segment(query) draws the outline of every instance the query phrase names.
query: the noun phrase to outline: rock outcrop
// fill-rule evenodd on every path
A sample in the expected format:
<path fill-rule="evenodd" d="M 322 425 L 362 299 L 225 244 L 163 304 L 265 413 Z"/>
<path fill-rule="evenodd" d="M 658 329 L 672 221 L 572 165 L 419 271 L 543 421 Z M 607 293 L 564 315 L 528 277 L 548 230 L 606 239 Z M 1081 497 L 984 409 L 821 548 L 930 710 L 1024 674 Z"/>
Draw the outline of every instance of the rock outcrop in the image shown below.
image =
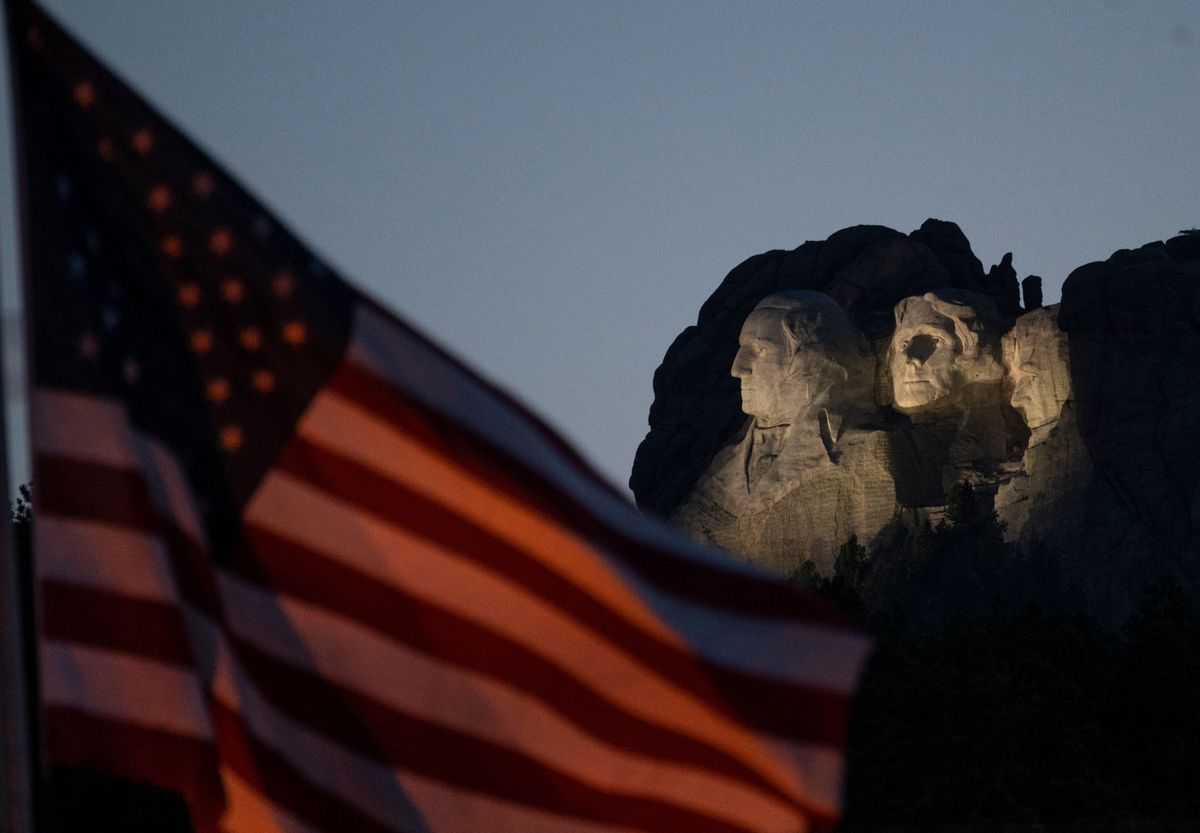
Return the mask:
<path fill-rule="evenodd" d="M 650 432 L 639 449 L 630 484 L 643 509 L 786 576 L 804 566 L 828 575 L 840 546 L 851 536 L 885 559 L 903 558 L 901 539 L 942 516 L 952 491 L 964 488 L 998 518 L 1014 564 L 1036 564 L 1040 582 L 1051 576 L 1062 598 L 1114 625 L 1123 621 L 1143 585 L 1169 574 L 1194 591 L 1200 587 L 1200 234 L 1189 233 L 1078 268 L 1066 280 L 1061 305 L 1042 308 L 1039 277 L 1024 279 L 1025 311 L 1010 255 L 986 274 L 957 225 L 931 220 L 908 236 L 882 227 L 858 226 L 789 252 L 768 252 L 735 268 L 701 310 L 698 323 L 678 336 L 656 373 Z"/>
<path fill-rule="evenodd" d="M 742 421 L 738 382 L 729 374 L 742 324 L 755 305 L 770 294 L 788 290 L 816 290 L 830 296 L 845 310 L 877 351 L 890 340 L 895 303 L 906 297 L 949 288 L 968 290 L 995 298 L 999 312 L 1012 318 L 1020 311 L 1014 300 L 1019 292 L 1014 272 L 996 265 L 986 274 L 957 224 L 930 219 L 909 236 L 882 226 L 857 226 L 837 232 L 824 241 L 809 241 L 793 251 L 773 251 L 751 257 L 733 270 L 700 309 L 697 324 L 684 330 L 672 343 L 654 377 L 654 399 L 649 415 L 650 431 L 638 450 L 629 484 L 641 509 L 664 518 L 673 512 Z"/>

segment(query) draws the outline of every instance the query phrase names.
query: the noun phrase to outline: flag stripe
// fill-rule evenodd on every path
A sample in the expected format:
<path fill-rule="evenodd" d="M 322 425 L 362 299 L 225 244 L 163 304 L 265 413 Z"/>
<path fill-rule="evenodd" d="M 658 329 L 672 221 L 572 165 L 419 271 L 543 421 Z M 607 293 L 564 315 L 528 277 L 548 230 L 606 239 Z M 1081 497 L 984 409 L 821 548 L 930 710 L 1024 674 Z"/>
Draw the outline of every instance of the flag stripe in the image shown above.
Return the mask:
<path fill-rule="evenodd" d="M 198 739 L 211 739 L 212 731 L 203 699 L 199 693 L 194 675 L 176 665 L 141 658 L 128 653 L 61 643 L 44 639 L 39 654 L 43 698 L 48 704 L 92 712 L 114 720 L 139 723 L 144 726 Z"/>
<path fill-rule="evenodd" d="M 303 672 L 271 658 L 238 640 L 235 647 L 241 663 L 266 698 L 294 720 L 350 744 L 351 748 L 452 783 L 511 797 L 515 784 L 557 783 L 561 787 L 550 794 L 567 798 L 572 810 L 605 804 L 616 814 L 612 795 L 595 790 L 553 769 L 531 765 L 526 757 L 513 754 L 495 744 L 484 744 L 460 732 L 451 732 L 346 689 L 326 685 L 319 676 Z M 77 587 L 51 585 L 47 587 L 47 636 L 86 645 L 152 656 L 187 667 L 190 661 L 175 607 L 120 598 Z M 704 809 L 716 816 L 724 815 L 722 807 L 758 818 L 780 817 L 780 810 L 742 794 L 740 800 L 727 789 L 723 793 L 711 783 L 705 788 L 718 803 Z M 466 759 L 489 763 L 481 773 L 505 773 L 498 783 L 487 779 L 463 782 L 455 773 L 454 761 Z M 670 816 L 674 808 L 631 798 L 630 817 L 645 818 L 648 807 Z M 62 616 L 72 604 L 89 613 L 81 618 Z M 250 630 L 260 635 L 276 631 L 260 622 Z M 431 758 L 428 749 L 442 750 L 443 759 Z M 695 819 L 685 818 L 688 829 L 700 829 Z M 295 615 L 283 624 L 296 628 Z M 248 601 L 225 594 L 232 603 Z M 263 605 L 271 605 L 270 597 L 258 600 Z M 541 806 L 552 809 L 555 805 L 544 800 Z M 411 679 L 409 685 L 420 685 L 420 680 Z M 312 649 L 311 639 L 302 648 Z M 110 664 L 124 660 L 109 658 Z M 581 796 L 593 799 L 580 803 Z M 195 684 L 189 674 L 187 684 Z M 77 652 L 87 658 L 90 652 Z"/>
<path fill-rule="evenodd" d="M 121 475 L 105 468 L 87 465 L 77 468 L 77 464 L 70 461 L 61 461 L 62 467 L 58 477 L 84 484 L 95 484 L 94 489 L 83 490 L 88 499 L 77 497 L 70 509 L 76 514 L 103 516 L 124 515 L 141 523 L 151 520 L 154 510 L 144 503 L 132 513 L 115 513 L 111 510 L 89 507 L 89 503 L 106 502 L 108 498 L 129 491 L 112 485 L 122 483 Z M 355 606 L 351 597 L 364 598 L 371 588 L 382 589 L 374 583 L 352 573 L 348 575 L 324 576 L 311 570 L 296 570 L 296 561 L 294 549 L 278 561 L 278 574 L 294 577 L 307 575 L 312 577 L 313 591 L 328 592 L 330 588 L 348 587 L 347 597 L 325 602 L 335 607 Z M 407 601 L 392 598 L 373 605 L 363 605 L 368 609 L 383 611 L 403 610 L 402 603 Z M 647 728 L 654 725 L 641 721 L 642 725 L 631 726 L 627 734 L 630 741 L 636 742 L 647 736 Z M 732 767 L 725 765 L 724 769 L 732 769 L 744 777 L 748 770 L 731 756 L 726 756 L 727 761 L 733 763 Z M 460 645 L 479 645 L 478 636 L 487 635 L 488 631 L 484 629 L 480 635 L 464 637 Z M 578 703 L 578 696 L 560 696 L 556 693 L 551 693 L 552 700 Z M 704 751 L 704 756 L 711 760 L 714 752 L 701 744 L 693 744 Z M 611 724 L 611 719 L 591 719 L 589 723 L 603 725 Z M 352 576 L 363 586 L 348 585 L 347 580 Z M 58 511 L 62 509 L 55 504 L 52 494 L 49 508 Z M 505 654 L 492 651 L 490 657 L 504 657 Z M 503 663 L 511 678 L 511 663 Z M 755 774 L 759 784 L 763 783 L 760 775 Z M 144 489 L 139 492 L 147 502 Z M 421 628 L 411 628 L 417 633 L 421 633 Z M 98 473 L 102 476 L 97 478 L 88 479 Z M 274 575 L 268 581 L 278 582 Z M 128 507 L 128 502 L 121 502 L 122 507 Z M 638 723 L 627 719 L 623 723 Z M 445 647 L 433 646 L 434 651 Z M 677 738 L 672 738 L 673 742 L 679 743 Z M 708 761 L 707 765 L 712 766 L 713 761 Z M 610 708 L 610 712 L 620 710 Z"/>
<path fill-rule="evenodd" d="M 244 728 L 241 738 L 267 777 L 297 779 L 294 784 L 283 789 L 266 782 L 271 797 L 293 809 L 299 808 L 295 794 L 306 780 L 319 785 L 316 790 L 336 795 L 339 800 L 378 822 L 406 829 L 413 828 L 424 813 L 422 788 L 430 783 L 440 784 L 440 792 L 452 791 L 456 796 L 454 815 L 478 815 L 478 805 L 495 806 L 494 800 L 479 793 L 456 788 L 447 783 L 413 775 L 351 753 L 313 732 L 311 727 L 282 715 L 258 690 L 242 666 L 226 654 L 226 673 L 216 687 L 218 732 L 222 731 L 222 711 L 235 729 Z M 517 819 L 543 816 L 536 809 L 505 801 L 509 808 L 505 814 Z M 566 833 L 578 829 L 577 817 L 554 813 L 558 829 Z M 472 829 L 450 821 L 444 825 L 430 825 L 436 830 L 461 830 L 466 833 Z M 520 826 L 496 823 L 489 828 L 521 830 Z M 471 769 L 469 761 L 458 761 L 459 768 Z M 648 829 L 634 821 L 631 829 Z M 334 829 L 328 821 L 321 822 L 328 829 Z M 416 748 L 413 755 L 426 751 Z M 582 829 L 593 829 L 587 823 Z"/>
<path fill-rule="evenodd" d="M 468 518 L 478 534 L 488 533 L 507 542 L 512 552 L 496 556 L 497 566 L 506 565 L 505 569 L 549 598 L 565 593 L 562 606 L 607 611 L 612 619 L 628 619 L 632 625 L 666 641 L 683 644 L 678 635 L 649 610 L 643 600 L 637 596 L 588 544 L 568 529 L 507 494 L 490 488 L 486 482 L 424 444 L 431 432 L 419 428 L 414 436 L 359 403 L 327 389 L 317 395 L 297 426 L 296 433 L 316 447 L 366 467 L 412 491 L 424 505 L 437 505 L 441 519 L 452 524 Z M 299 460 L 304 458 L 304 444 L 293 443 L 289 450 Z"/>
<path fill-rule="evenodd" d="M 389 724 L 388 709 L 497 746 L 515 750 L 541 764 L 615 792 L 639 795 L 652 788 L 673 801 L 720 817 L 734 811 L 738 816 L 769 818 L 784 813 L 795 823 L 794 811 L 756 791 L 693 767 L 682 767 L 617 750 L 590 737 L 518 691 L 411 652 L 349 620 L 283 596 L 271 596 L 236 579 L 223 581 L 224 596 L 241 617 L 229 621 L 243 657 L 251 644 L 275 661 L 299 670 L 276 668 L 281 678 L 291 674 L 330 680 L 350 701 L 362 703 L 350 712 L 377 714 L 374 724 L 382 727 L 370 737 L 403 740 L 408 734 Z M 641 784 L 642 775 L 657 764 L 666 784 Z M 304 717 L 304 722 L 318 726 L 331 715 L 316 713 Z M 294 683 L 283 692 L 311 690 L 311 683 Z M 384 756 L 398 761 L 403 750 L 382 749 Z M 346 731 L 326 729 L 331 737 L 347 738 Z M 343 649 L 350 644 L 357 646 L 352 656 Z"/>
<path fill-rule="evenodd" d="M 45 506 L 48 512 L 57 516 L 94 520 L 149 531 L 158 531 L 160 520 L 143 477 L 127 463 L 121 467 L 40 452 L 35 454 L 35 469 L 37 481 L 39 506 Z"/>
<path fill-rule="evenodd" d="M 795 797 L 791 783 L 780 788 L 778 778 L 768 778 L 736 754 L 713 746 L 692 732 L 649 720 L 622 706 L 625 691 L 611 697 L 588 686 L 556 662 L 469 619 L 456 616 L 417 597 L 403 594 L 287 539 L 256 528 L 251 532 L 258 558 L 276 591 L 346 615 L 401 643 L 446 663 L 487 676 L 526 693 L 602 740 L 616 746 L 682 764 L 699 766 Z"/>
<path fill-rule="evenodd" d="M 160 513 L 167 517 L 192 540 L 203 541 L 199 520 L 190 498 L 185 476 L 172 455 L 161 443 L 145 436 L 134 429 L 122 406 L 114 401 L 67 391 L 37 387 L 31 394 L 32 423 L 38 427 L 34 437 L 35 450 L 51 458 L 72 458 L 113 468 L 134 470 L 144 481 L 143 488 L 161 499 Z"/>
<path fill-rule="evenodd" d="M 531 558 L 486 533 L 461 516 L 364 467 L 297 438 L 281 455 L 276 468 L 304 479 L 311 489 L 329 490 L 323 505 L 327 510 L 343 500 L 374 516 L 379 524 L 400 525 L 431 539 L 461 558 L 469 558 L 490 568 L 497 562 L 506 574 L 549 604 L 559 603 L 572 622 L 581 623 L 677 686 L 688 689 L 712 707 L 727 713 L 730 704 L 746 713 L 738 717 L 769 733 L 794 739 L 835 744 L 843 740 L 840 734 L 830 735 L 829 728 L 839 724 L 847 703 L 843 694 L 813 687 L 772 680 L 715 666 L 654 639 L 607 610 Z M 281 488 L 281 479 L 272 475 L 247 514 L 251 522 L 291 526 L 305 522 L 282 503 L 299 504 L 299 490 L 288 490 L 288 496 L 268 500 L 270 489 Z M 332 528 L 323 520 L 324 550 L 336 550 Z M 339 528 L 337 535 L 353 535 L 352 530 Z M 315 507 L 301 514 L 314 518 Z"/>
<path fill-rule="evenodd" d="M 111 649 L 190 669 L 193 665 L 193 658 L 179 607 L 146 600 L 124 597 L 102 592 L 89 587 L 47 581 L 42 584 L 43 632 L 48 639 Z"/>
<path fill-rule="evenodd" d="M 512 489 L 517 497 L 565 521 L 605 547 L 629 569 L 664 590 L 702 604 L 757 617 L 807 620 L 853 631 L 849 621 L 829 605 L 727 559 L 715 559 L 713 551 L 692 544 L 636 512 L 604 486 L 573 453 L 563 454 L 563 446 L 542 423 L 437 348 L 414 336 L 409 326 L 381 308 L 364 300 L 356 311 L 355 336 L 346 354 L 350 360 L 342 364 L 326 386 L 360 402 L 399 425 L 410 423 L 428 426 L 432 437 L 438 437 L 442 452 L 463 464 L 480 466 L 481 474 L 496 476 L 496 486 Z M 439 438 L 452 434 L 453 445 Z M 431 426 L 444 423 L 441 432 Z"/>
<path fill-rule="evenodd" d="M 104 588 L 122 596 L 161 601 L 174 601 L 178 598 L 170 562 L 164 545 L 157 535 L 106 523 L 53 516 L 39 504 L 38 520 L 35 526 L 35 545 L 42 556 L 37 563 L 39 578 L 44 581 L 60 581 Z"/>
<path fill-rule="evenodd" d="M 250 735 L 236 706 L 221 702 L 214 702 L 212 708 L 217 747 L 221 762 L 267 802 L 317 829 L 326 831 L 351 830 L 366 833 L 405 833 L 421 829 L 418 823 L 400 824 L 400 818 L 415 822 L 410 811 L 393 816 L 391 824 L 385 824 L 353 803 L 333 793 L 336 784 L 326 783 L 297 767 L 270 745 Z M 222 818 L 222 827 L 229 822 L 228 818 Z"/>
<path fill-rule="evenodd" d="M 649 751 L 684 764 L 699 765 L 762 785 L 779 783 L 765 778 L 733 754 L 720 752 L 701 740 L 693 740 L 691 730 L 681 733 L 629 713 L 618 704 L 626 691 L 604 698 L 556 664 L 484 627 L 387 587 L 354 570 L 347 569 L 303 547 L 261 531 L 252 532 L 258 553 L 234 564 L 259 583 L 336 610 L 350 611 L 357 620 L 417 649 L 489 675 L 544 699 L 579 725 L 587 726 L 605 741 L 639 752 Z M 105 501 L 118 490 L 84 488 L 72 509 L 85 515 L 106 516 Z M 100 467 L 63 465 L 61 476 L 87 486 Z M 146 523 L 150 509 L 144 506 L 132 516 Z M 62 576 L 67 581 L 87 581 L 86 573 Z M 62 510 L 51 500 L 46 512 Z"/>
<path fill-rule="evenodd" d="M 89 438 L 90 421 L 76 400 L 84 398 L 70 395 L 38 394 L 45 407 L 66 400 L 70 405 L 68 412 L 72 419 L 77 419 L 70 432 L 61 432 L 52 447 L 80 456 L 113 461 L 120 460 L 131 467 L 138 462 L 134 459 L 122 459 L 120 454 L 132 454 L 131 449 L 139 447 L 156 461 L 166 483 L 180 479 L 177 468 L 167 464 L 166 455 L 153 443 L 137 439 L 124 422 L 117 450 L 101 446 Z M 543 597 L 552 600 L 563 594 L 572 613 L 587 607 L 592 620 L 601 631 L 611 633 L 616 629 L 623 629 L 627 645 L 629 637 L 639 638 L 638 631 L 616 613 L 609 613 L 606 605 L 612 603 L 612 595 L 607 596 L 600 602 L 516 548 L 510 547 L 505 555 L 523 559 L 516 574 L 519 579 L 542 589 Z M 860 662 L 864 643 L 856 636 L 825 628 L 805 625 L 792 639 L 789 646 L 794 652 L 796 644 L 812 644 L 811 650 L 814 656 L 839 658 L 836 662 L 809 663 L 804 665 L 818 668 L 824 676 L 817 679 L 826 687 L 836 682 L 843 686 L 854 678 L 853 669 Z M 99 469 L 91 491 L 127 495 L 143 507 L 149 507 L 149 497 L 144 483 L 139 483 L 136 473 L 114 474 L 111 470 Z M 742 692 L 771 683 L 758 680 L 758 676 L 740 677 L 737 671 L 718 666 L 705 669 L 727 691 Z M 69 487 L 80 482 L 78 478 L 88 475 L 76 469 L 67 476 L 56 476 L 55 457 L 44 455 L 47 470 L 39 479 Z M 786 690 L 768 690 L 759 692 L 757 702 L 776 702 L 790 698 L 793 694 Z M 754 632 L 752 642 L 739 652 L 744 656 L 758 656 L 761 652 L 763 637 Z M 114 432 L 118 427 L 110 408 L 102 402 L 98 419 L 106 428 L 111 421 Z M 327 406 L 326 397 L 319 396 L 304 424 L 312 423 L 312 416 Z M 635 652 L 656 649 L 655 643 L 643 639 L 630 647 Z M 712 626 L 727 637 L 734 622 L 714 622 Z M 173 510 L 176 517 L 195 514 L 187 506 Z M 119 515 L 130 507 L 109 507 L 104 510 L 111 515 Z M 536 531 L 543 535 L 554 525 L 544 522 Z M 654 665 L 663 665 L 667 660 L 661 652 L 653 660 Z M 443 512 L 446 522 L 452 525 L 459 516 Z M 45 500 L 54 504 L 57 494 L 45 494 Z M 180 544 L 194 548 L 194 542 L 185 538 Z M 753 701 L 749 707 L 757 712 L 762 708 Z M 79 499 L 87 500 L 81 489 L 75 492 Z M 77 507 L 63 507 L 64 512 L 79 511 Z M 352 424 L 355 429 L 362 429 L 362 421 Z M 321 439 L 329 441 L 329 433 L 325 432 Z M 357 431 L 345 434 L 357 438 Z M 211 588 L 202 592 L 211 597 Z M 759 727 L 771 731 L 770 724 Z M 204 598 L 193 592 L 192 598 Z M 182 501 L 176 500 L 174 504 L 177 508 Z M 655 632 L 662 635 L 661 625 Z M 387 450 L 394 453 L 395 447 L 391 446 Z M 422 516 L 416 513 L 415 519 L 419 521 Z M 511 502 L 503 508 L 511 510 Z M 197 571 L 187 570 L 184 575 Z M 647 621 L 643 614 L 641 622 Z"/>
<path fill-rule="evenodd" d="M 365 697 L 296 671 L 293 667 L 239 646 L 237 651 L 243 667 L 264 698 L 302 724 L 335 739 L 360 755 L 369 749 L 371 755 L 398 767 L 467 791 L 506 798 L 525 805 L 602 822 L 659 831 L 739 831 L 747 828 L 678 807 L 664 801 L 606 792 L 507 749 L 416 718 L 400 710 L 383 707 Z M 781 817 L 777 811 L 757 817 L 767 821 Z"/>
<path fill-rule="evenodd" d="M 175 588 L 180 597 L 214 614 L 219 606 L 208 559 L 200 544 L 170 518 L 163 516 L 153 504 L 145 483 L 135 471 L 42 453 L 34 453 L 34 470 L 38 488 L 39 523 L 35 525 L 35 541 L 41 541 L 39 527 L 42 517 L 57 521 L 89 522 L 119 528 L 144 536 L 157 537 L 170 556 L 171 572 Z M 48 553 L 40 560 L 53 564 L 59 557 Z"/>
<path fill-rule="evenodd" d="M 303 822 L 293 814 L 273 803 L 260 791 L 252 786 L 229 767 L 223 767 L 220 774 L 224 788 L 225 804 L 222 825 L 226 830 L 244 830 L 259 833 L 319 833 L 318 829 Z"/>
<path fill-rule="evenodd" d="M 449 610 L 509 640 L 518 641 L 612 702 L 623 702 L 626 709 L 646 719 L 712 744 L 744 760 L 766 775 L 775 774 L 791 785 L 786 769 L 755 737 L 713 706 L 674 686 L 521 589 L 476 568 L 456 553 L 439 550 L 327 495 L 323 495 L 284 474 L 272 474 L 257 495 L 256 502 L 269 495 L 275 535 L 303 542 L 309 548 L 368 573 L 381 586 L 377 593 L 400 589 L 412 597 Z M 392 604 L 363 607 L 399 618 L 395 608 L 411 601 L 396 594 Z M 271 581 L 279 586 L 300 571 L 286 563 Z"/>
<path fill-rule="evenodd" d="M 60 765 L 91 768 L 149 784 L 184 795 L 188 802 L 193 825 L 198 833 L 215 830 L 214 822 L 223 802 L 220 783 L 215 775 L 216 752 L 210 741 L 149 727 L 138 721 L 122 721 L 58 705 L 49 705 L 44 712 L 46 754 L 51 761 Z"/>
<path fill-rule="evenodd" d="M 781 622 L 682 607 L 677 600 L 638 583 L 628 572 L 613 568 L 611 557 L 573 532 L 479 476 L 475 468 L 461 466 L 421 441 L 432 433 L 421 426 L 414 435 L 343 395 L 324 391 L 317 396 L 296 429 L 300 436 L 328 453 L 343 457 L 423 499 L 425 505 L 439 505 L 447 526 L 465 523 L 509 544 L 512 552 L 491 562 L 551 600 L 561 598 L 563 607 L 586 617 L 600 632 L 626 634 L 625 641 L 642 638 L 635 650 L 651 650 L 655 666 L 664 660 L 657 642 L 688 653 L 688 664 L 695 664 L 689 647 L 718 665 L 783 679 L 796 674 L 798 683 L 843 690 L 861 658 L 862 640 L 826 626 L 797 622 L 786 626 L 791 645 L 811 646 L 812 655 L 845 659 L 780 668 L 777 659 L 763 658 L 757 650 L 768 640 L 779 638 Z M 664 610 L 681 613 L 670 620 L 680 631 L 665 628 L 661 616 Z M 299 459 L 308 456 L 299 442 L 290 448 Z M 424 511 L 410 511 L 410 518 L 423 519 Z M 638 631 L 648 631 L 652 641 L 645 640 Z M 303 475 L 303 461 L 296 471 Z"/>
<path fill-rule="evenodd" d="M 437 749 L 459 749 L 479 741 L 471 739 L 490 733 L 483 755 L 473 752 L 470 759 L 480 761 L 506 753 L 502 747 L 516 742 L 535 754 L 540 746 L 561 750 L 551 768 L 576 770 L 584 780 L 607 758 L 608 773 L 621 773 L 634 783 L 608 788 L 635 793 L 659 789 L 659 785 L 637 784 L 639 773 L 648 772 L 651 761 L 615 754 L 574 731 L 571 738 L 542 715 L 529 713 L 539 706 L 519 698 L 494 696 L 497 686 L 439 669 L 430 661 L 415 665 L 378 639 L 355 632 L 326 614 L 318 614 L 260 591 L 235 590 L 225 595 L 230 606 L 244 604 L 251 621 L 233 623 L 232 647 L 262 695 L 289 717 L 327 735 L 356 752 L 416 769 L 427 763 L 425 747 L 412 745 L 421 732 L 434 733 L 456 721 L 469 723 L 436 742 Z M 177 607 L 125 599 L 86 588 L 52 585 L 46 588 L 46 633 L 49 638 L 94 648 L 135 653 L 187 668 L 192 664 Z M 799 823 L 795 811 L 699 771 L 667 768 L 660 773 L 678 780 L 661 792 L 674 801 L 717 816 L 783 818 Z M 511 759 L 503 769 L 512 777 L 538 779 L 537 767 L 513 765 Z M 422 705 L 430 717 L 419 720 L 421 692 L 437 691 L 436 700 Z M 293 651 L 279 651 L 279 643 L 295 640 Z M 330 667 L 350 659 L 350 672 Z M 346 657 L 344 645 L 357 645 L 354 657 Z M 72 605 L 86 614 L 76 617 L 66 615 Z M 378 676 L 370 696 L 361 689 Z M 347 684 L 326 685 L 325 678 Z"/>

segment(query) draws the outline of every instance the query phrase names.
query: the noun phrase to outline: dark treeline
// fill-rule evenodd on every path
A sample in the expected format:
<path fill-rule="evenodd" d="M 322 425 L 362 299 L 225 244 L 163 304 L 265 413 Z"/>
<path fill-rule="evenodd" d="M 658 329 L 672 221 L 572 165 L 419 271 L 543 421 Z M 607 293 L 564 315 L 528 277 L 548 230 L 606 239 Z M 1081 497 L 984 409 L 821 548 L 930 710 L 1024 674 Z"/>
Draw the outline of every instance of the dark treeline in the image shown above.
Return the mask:
<path fill-rule="evenodd" d="M 1069 596 L 1054 584 L 1051 552 L 1023 558 L 1002 543 L 1002 530 L 993 513 L 978 511 L 969 489 L 958 489 L 941 524 L 916 529 L 888 552 L 868 553 L 852 539 L 841 548 L 834 577 L 818 578 L 810 568 L 796 576 L 870 629 L 879 641 L 857 694 L 850 731 L 844 831 L 1176 831 L 1200 831 L 1200 608 L 1174 579 L 1161 579 L 1145 587 L 1139 609 L 1116 634 L 1086 616 L 1069 612 Z"/>

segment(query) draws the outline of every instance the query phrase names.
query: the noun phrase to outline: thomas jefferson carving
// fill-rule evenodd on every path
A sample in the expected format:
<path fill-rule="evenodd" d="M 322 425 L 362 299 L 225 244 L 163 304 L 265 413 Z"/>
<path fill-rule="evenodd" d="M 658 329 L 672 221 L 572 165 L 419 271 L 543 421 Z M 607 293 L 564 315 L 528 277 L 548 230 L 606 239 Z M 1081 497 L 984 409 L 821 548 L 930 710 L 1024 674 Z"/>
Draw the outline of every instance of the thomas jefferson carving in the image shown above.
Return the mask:
<path fill-rule="evenodd" d="M 895 487 L 891 473 L 891 435 L 874 429 L 878 413 L 872 398 L 875 358 L 865 340 L 841 308 L 825 294 L 795 290 L 770 296 L 757 305 L 743 324 L 731 372 L 741 383 L 742 405 L 749 418 L 729 444 L 716 454 L 710 467 L 671 519 L 677 526 L 786 575 L 810 558 L 823 572 L 829 572 L 838 547 L 853 533 L 867 545 L 891 523 L 895 514 Z"/>
<path fill-rule="evenodd" d="M 904 299 L 895 308 L 896 326 L 889 351 L 894 403 L 898 410 L 909 414 L 963 408 L 974 387 L 998 383 L 1003 373 L 998 354 L 1001 325 L 990 300 L 964 291 L 941 290 Z"/>
<path fill-rule="evenodd" d="M 1003 394 L 1004 369 L 1000 359 L 1000 340 L 1004 327 L 991 299 L 969 291 L 945 289 L 903 299 L 895 308 L 896 325 L 888 352 L 894 407 L 914 420 L 914 453 L 928 473 L 941 466 L 930 483 L 917 483 L 917 472 L 904 472 L 905 492 L 921 496 L 919 503 L 938 503 L 951 484 L 964 478 L 981 485 L 1000 461 L 1016 460 L 1025 444 L 1026 430 Z"/>

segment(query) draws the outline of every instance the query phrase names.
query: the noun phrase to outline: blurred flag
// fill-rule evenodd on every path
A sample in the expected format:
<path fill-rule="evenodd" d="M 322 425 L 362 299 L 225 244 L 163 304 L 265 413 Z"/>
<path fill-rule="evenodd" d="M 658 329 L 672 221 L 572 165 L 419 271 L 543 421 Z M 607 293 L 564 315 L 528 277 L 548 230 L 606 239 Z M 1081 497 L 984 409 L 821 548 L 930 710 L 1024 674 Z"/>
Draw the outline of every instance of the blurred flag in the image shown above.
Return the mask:
<path fill-rule="evenodd" d="M 9 32 L 16 77 L 32 350 L 36 568 L 42 620 L 39 642 L 45 747 L 51 763 L 85 767 L 178 791 L 199 831 L 796 831 L 831 827 L 837 817 L 848 701 L 866 648 L 865 640 L 816 601 L 681 539 L 634 510 L 535 418 L 332 273 L 237 184 L 42 13 L 20 2 L 10 8 Z"/>

